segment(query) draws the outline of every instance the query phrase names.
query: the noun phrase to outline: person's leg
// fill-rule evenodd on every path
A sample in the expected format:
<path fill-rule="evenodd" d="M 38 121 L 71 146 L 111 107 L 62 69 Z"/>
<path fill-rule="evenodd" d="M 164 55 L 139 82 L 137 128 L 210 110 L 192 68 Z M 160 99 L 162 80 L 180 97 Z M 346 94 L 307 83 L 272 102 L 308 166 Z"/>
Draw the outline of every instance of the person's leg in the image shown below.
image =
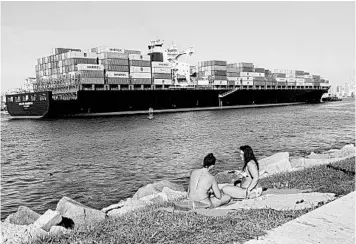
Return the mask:
<path fill-rule="evenodd" d="M 227 185 L 229 186 L 224 186 L 222 189 L 223 193 L 232 197 L 232 198 L 241 199 L 245 199 L 246 197 L 246 189 L 241 188 L 239 187 L 233 186 Z"/>
<path fill-rule="evenodd" d="M 227 204 L 231 199 L 231 197 L 229 195 L 223 194 L 221 198 L 222 199 L 219 199 L 215 197 L 210 198 L 212 205 L 213 209 L 214 208 Z"/>

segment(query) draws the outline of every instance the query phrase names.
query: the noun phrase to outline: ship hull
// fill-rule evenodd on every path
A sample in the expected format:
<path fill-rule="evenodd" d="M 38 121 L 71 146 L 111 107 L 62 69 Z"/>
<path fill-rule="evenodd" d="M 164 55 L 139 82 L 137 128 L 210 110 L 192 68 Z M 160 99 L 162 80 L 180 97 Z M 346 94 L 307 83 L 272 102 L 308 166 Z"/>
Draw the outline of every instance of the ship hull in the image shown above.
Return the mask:
<path fill-rule="evenodd" d="M 77 91 L 77 100 L 54 100 L 50 98 L 46 102 L 47 106 L 32 106 L 27 109 L 27 114 L 22 110 L 18 109 L 18 105 L 8 104 L 9 112 L 13 117 L 21 118 L 19 116 L 57 117 L 94 116 L 128 114 L 139 114 L 146 110 L 147 114 L 149 108 L 153 108 L 155 112 L 162 111 L 172 112 L 177 111 L 202 110 L 216 108 L 235 108 L 239 105 L 285 104 L 292 103 L 317 103 L 321 101 L 321 97 L 328 89 L 240 89 L 225 97 L 219 98 L 219 95 L 223 94 L 230 89 L 174 89 L 148 90 L 126 90 L 104 91 L 89 91 L 83 90 Z"/>

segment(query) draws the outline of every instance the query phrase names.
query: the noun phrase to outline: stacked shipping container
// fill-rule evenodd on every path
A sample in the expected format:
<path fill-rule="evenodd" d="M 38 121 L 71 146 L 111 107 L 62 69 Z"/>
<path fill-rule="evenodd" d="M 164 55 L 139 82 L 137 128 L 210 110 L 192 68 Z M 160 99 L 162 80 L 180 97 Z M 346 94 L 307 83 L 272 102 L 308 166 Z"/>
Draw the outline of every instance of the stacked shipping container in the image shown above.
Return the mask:
<path fill-rule="evenodd" d="M 136 85 L 150 85 L 152 82 L 151 64 L 150 57 L 149 55 L 131 54 L 129 54 L 130 73 L 131 83 L 131 84 Z"/>
<path fill-rule="evenodd" d="M 153 84 L 156 85 L 171 85 L 172 83 L 172 67 L 170 63 L 166 62 L 152 62 L 152 72 Z"/>
<path fill-rule="evenodd" d="M 254 71 L 254 67 L 253 63 L 246 63 L 242 62 L 238 64 L 240 65 L 239 66 L 240 76 L 241 85 L 246 86 L 252 86 L 253 84 Z"/>
<path fill-rule="evenodd" d="M 214 60 L 212 61 L 207 61 L 199 62 L 198 65 L 198 79 L 200 79 L 207 78 L 213 85 L 222 86 L 227 86 L 227 62 L 225 61 L 220 61 Z"/>

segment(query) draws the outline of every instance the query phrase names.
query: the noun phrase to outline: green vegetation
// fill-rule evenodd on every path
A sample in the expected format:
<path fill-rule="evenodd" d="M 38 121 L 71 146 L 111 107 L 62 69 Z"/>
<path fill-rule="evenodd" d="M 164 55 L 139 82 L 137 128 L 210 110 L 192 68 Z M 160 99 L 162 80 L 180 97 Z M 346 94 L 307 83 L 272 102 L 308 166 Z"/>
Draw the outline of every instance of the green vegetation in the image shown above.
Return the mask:
<path fill-rule="evenodd" d="M 258 210 L 243 210 L 234 212 L 222 217 L 209 217 L 191 212 L 186 212 L 174 213 L 157 209 L 161 207 L 172 206 L 172 203 L 164 203 L 150 206 L 130 214 L 113 219 L 108 219 L 96 226 L 92 227 L 85 231 L 72 231 L 70 234 L 59 237 L 48 237 L 36 241 L 36 243 L 129 243 L 241 243 L 251 239 L 265 234 L 267 230 L 275 228 L 310 211 L 313 209 L 282 211 L 278 211 L 270 209 Z M 311 168 L 296 172 L 282 174 L 274 176 L 261 180 L 261 186 L 271 188 L 289 188 L 310 189 L 314 191 L 335 193 L 338 197 L 355 190 L 355 158 L 333 164 L 331 168 L 326 165 Z M 346 170 L 346 173 L 341 170 L 340 169 Z"/>

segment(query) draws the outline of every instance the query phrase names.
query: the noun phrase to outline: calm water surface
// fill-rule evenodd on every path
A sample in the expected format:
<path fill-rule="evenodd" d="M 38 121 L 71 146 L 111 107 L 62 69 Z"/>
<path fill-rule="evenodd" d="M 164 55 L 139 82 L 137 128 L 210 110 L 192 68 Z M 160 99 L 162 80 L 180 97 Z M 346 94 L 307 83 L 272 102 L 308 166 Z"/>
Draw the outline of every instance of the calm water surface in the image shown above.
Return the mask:
<path fill-rule="evenodd" d="M 252 146 L 258 158 L 271 155 L 277 152 L 286 151 L 293 156 L 304 156 L 313 151 L 320 152 L 335 148 L 338 149 L 349 143 L 355 143 L 355 99 L 345 99 L 341 102 L 268 108 L 192 112 L 169 114 L 157 114 L 153 120 L 148 120 L 146 115 L 107 118 L 40 120 L 9 120 L 7 116 L 2 115 L 1 120 L 1 219 L 5 218 L 11 213 L 15 212 L 20 205 L 24 205 L 41 214 L 48 209 L 55 209 L 57 203 L 64 195 L 89 206 L 100 209 L 130 196 L 141 186 L 159 180 L 165 179 L 186 185 L 190 170 L 200 166 L 205 155 L 211 152 L 218 158 L 216 170 L 235 169 L 241 167 L 241 162 L 236 152 L 240 145 L 248 144 Z"/>

